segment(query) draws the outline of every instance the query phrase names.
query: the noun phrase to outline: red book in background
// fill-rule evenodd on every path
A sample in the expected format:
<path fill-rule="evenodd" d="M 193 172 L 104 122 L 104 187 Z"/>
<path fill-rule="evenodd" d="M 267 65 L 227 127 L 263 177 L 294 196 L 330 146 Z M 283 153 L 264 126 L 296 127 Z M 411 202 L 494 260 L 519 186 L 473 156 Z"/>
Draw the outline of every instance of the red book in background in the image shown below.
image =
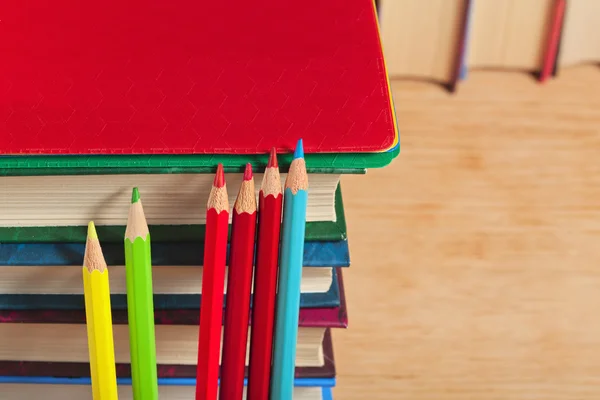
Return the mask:
<path fill-rule="evenodd" d="M 0 154 L 265 154 L 272 147 L 288 152 L 302 136 L 306 153 L 359 152 L 377 152 L 390 150 L 397 139 L 373 0 L 319 0 L 285 1 L 108 0 L 101 1 L 59 0 L 50 2 L 0 1 Z"/>
<path fill-rule="evenodd" d="M 548 37 L 546 50 L 544 56 L 543 64 L 540 73 L 539 80 L 542 82 L 546 81 L 554 72 L 556 65 L 562 28 L 566 5 L 566 0 L 556 0 L 555 2 L 553 14 Z"/>

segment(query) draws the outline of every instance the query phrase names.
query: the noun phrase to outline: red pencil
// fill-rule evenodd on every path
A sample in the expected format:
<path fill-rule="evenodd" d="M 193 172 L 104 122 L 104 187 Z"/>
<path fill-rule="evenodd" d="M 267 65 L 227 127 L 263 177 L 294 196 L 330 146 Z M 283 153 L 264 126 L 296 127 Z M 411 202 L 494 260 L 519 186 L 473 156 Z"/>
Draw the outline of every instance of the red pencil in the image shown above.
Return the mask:
<path fill-rule="evenodd" d="M 222 324 L 222 315 L 227 248 L 229 215 L 229 205 L 223 167 L 219 163 L 207 205 L 203 275 L 198 350 L 196 400 L 216 400 L 218 390 L 219 364 Z"/>
<path fill-rule="evenodd" d="M 247 164 L 240 190 L 234 206 L 230 250 L 224 330 L 220 391 L 219 400 L 242 400 L 243 396 L 244 379 L 252 283 L 256 218 L 256 198 L 251 164 Z"/>
<path fill-rule="evenodd" d="M 271 362 L 278 264 L 280 232 L 282 208 L 282 187 L 275 149 L 272 149 L 259 194 L 259 205 L 257 247 L 257 253 L 254 282 L 254 294 L 251 329 L 249 372 L 247 396 L 247 400 L 268 400 L 269 396 Z"/>

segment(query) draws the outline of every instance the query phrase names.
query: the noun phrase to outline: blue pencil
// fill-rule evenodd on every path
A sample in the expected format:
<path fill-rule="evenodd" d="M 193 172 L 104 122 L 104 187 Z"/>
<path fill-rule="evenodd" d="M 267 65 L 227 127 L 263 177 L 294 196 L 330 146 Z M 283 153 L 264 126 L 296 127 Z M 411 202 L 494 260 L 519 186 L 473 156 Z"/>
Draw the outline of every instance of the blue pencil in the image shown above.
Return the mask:
<path fill-rule="evenodd" d="M 299 139 L 285 184 L 282 234 L 280 252 L 280 265 L 275 322 L 273 359 L 270 400 L 292 400 L 299 316 L 300 286 L 302 269 L 308 190 L 308 181 L 305 164 L 302 140 Z"/>

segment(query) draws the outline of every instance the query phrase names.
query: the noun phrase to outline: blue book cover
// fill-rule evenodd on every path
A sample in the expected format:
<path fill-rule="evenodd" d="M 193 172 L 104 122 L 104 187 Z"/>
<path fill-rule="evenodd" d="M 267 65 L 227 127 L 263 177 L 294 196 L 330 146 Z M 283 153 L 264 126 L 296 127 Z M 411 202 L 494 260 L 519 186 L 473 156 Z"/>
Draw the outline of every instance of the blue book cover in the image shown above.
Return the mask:
<path fill-rule="evenodd" d="M 467 60 L 468 58 L 469 38 L 470 34 L 471 22 L 473 12 L 474 0 L 467 0 L 467 17 L 465 29 L 465 33 L 463 39 L 464 42 L 463 47 L 463 51 L 461 57 L 461 62 L 459 76 L 459 80 L 466 80 L 468 72 Z"/>
<path fill-rule="evenodd" d="M 85 309 L 84 298 L 83 294 L 0 294 L 0 309 L 19 310 L 35 309 L 46 310 L 80 310 Z M 332 271 L 332 284 L 327 292 L 319 293 L 301 293 L 300 308 L 323 308 L 340 306 L 340 291 L 335 267 Z M 181 309 L 199 309 L 202 294 L 154 294 L 154 305 L 156 310 Z M 126 294 L 111 294 L 111 308 L 118 310 L 124 310 L 127 306 Z"/>
<path fill-rule="evenodd" d="M 24 395 L 39 396 L 41 390 L 49 399 L 64 395 L 67 399 L 69 394 L 80 396 L 89 395 L 91 391 L 89 378 L 64 378 L 42 377 L 12 377 L 0 376 L 0 390 L 3 399 L 22 399 Z M 167 396 L 175 391 L 177 399 L 188 395 L 192 398 L 195 388 L 195 379 L 167 378 L 159 379 L 159 395 Z M 332 400 L 332 389 L 336 384 L 335 378 L 296 378 L 293 385 L 299 390 L 312 388 L 321 392 L 321 400 Z M 131 379 L 117 379 L 120 398 L 131 398 L 131 390 L 125 387 L 131 385 Z M 247 379 L 243 384 L 247 386 Z"/>
<path fill-rule="evenodd" d="M 88 377 L 66 378 L 47 376 L 0 376 L 0 384 L 14 383 L 15 384 L 44 384 L 77 385 L 90 385 L 92 380 Z M 325 387 L 330 388 L 335 386 L 336 382 L 336 378 L 296 378 L 294 381 L 294 386 L 299 387 Z M 196 386 L 196 378 L 158 378 L 158 384 L 161 386 Z M 117 385 L 131 385 L 131 378 L 117 378 Z M 244 385 L 247 385 L 247 378 L 244 378 Z"/>
<path fill-rule="evenodd" d="M 0 243 L 0 266 L 26 266 L 30 265 L 41 266 L 45 265 L 60 266 L 82 265 L 85 248 L 85 243 Z M 203 265 L 203 244 L 194 242 L 161 242 L 152 244 L 152 265 Z M 304 251 L 304 267 L 346 267 L 350 265 L 348 240 L 341 241 L 305 242 Z M 123 243 L 103 243 L 102 248 L 105 259 L 108 265 L 125 265 Z"/>

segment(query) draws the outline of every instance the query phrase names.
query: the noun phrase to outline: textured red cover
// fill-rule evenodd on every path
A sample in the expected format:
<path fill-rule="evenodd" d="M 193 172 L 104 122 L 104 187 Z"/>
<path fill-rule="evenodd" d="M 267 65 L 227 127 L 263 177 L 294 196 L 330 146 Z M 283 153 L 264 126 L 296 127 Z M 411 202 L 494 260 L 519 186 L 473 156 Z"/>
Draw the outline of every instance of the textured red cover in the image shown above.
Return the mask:
<path fill-rule="evenodd" d="M 391 149 L 395 140 L 392 107 L 372 0 L 231 0 L 227 1 L 169 0 L 110 0 L 96 1 L 66 0 L 3 0 L 0 6 L 0 154 L 215 154 L 249 154 L 264 153 L 274 146 L 283 152 L 292 149 L 299 138 L 303 137 L 306 152 L 375 152 Z"/>

